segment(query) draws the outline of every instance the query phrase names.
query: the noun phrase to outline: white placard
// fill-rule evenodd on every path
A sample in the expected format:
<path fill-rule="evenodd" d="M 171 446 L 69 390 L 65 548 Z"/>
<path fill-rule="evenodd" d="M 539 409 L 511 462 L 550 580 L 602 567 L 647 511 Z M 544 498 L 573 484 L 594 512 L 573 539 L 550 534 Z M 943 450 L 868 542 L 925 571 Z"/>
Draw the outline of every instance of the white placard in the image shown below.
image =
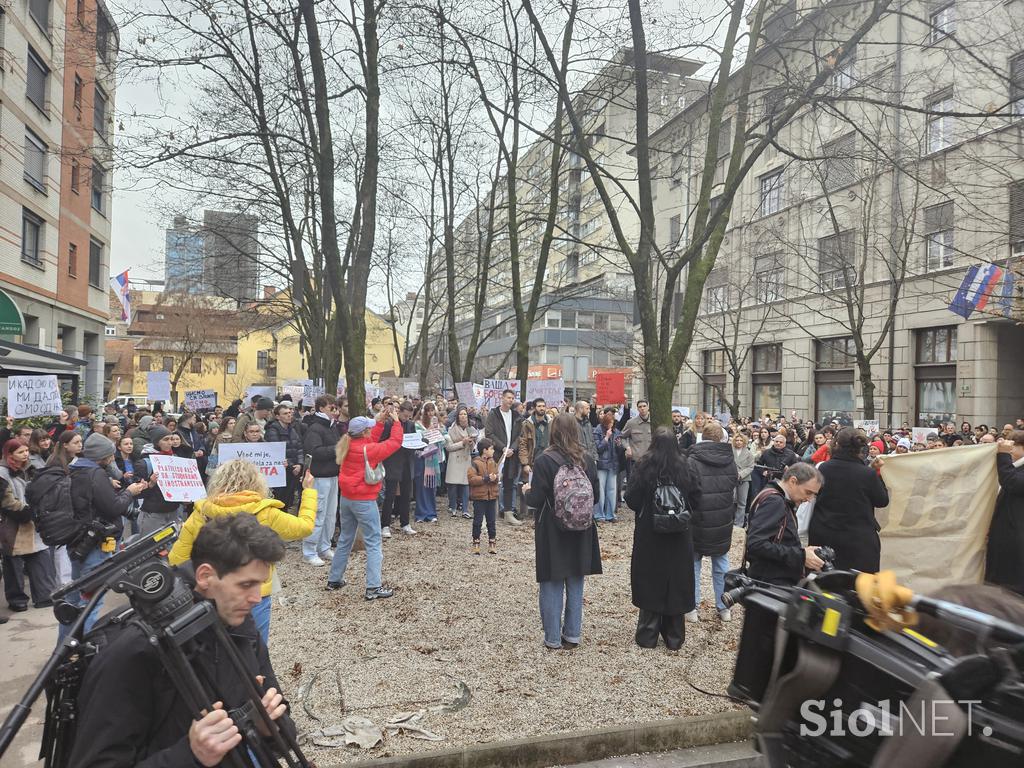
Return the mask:
<path fill-rule="evenodd" d="M 302 406 L 314 406 L 317 398 L 326 394 L 325 387 L 310 383 L 310 384 L 303 384 Z"/>
<path fill-rule="evenodd" d="M 411 433 L 406 433 L 403 435 L 402 448 L 417 450 L 427 447 L 421 436 L 418 432 L 413 432 Z"/>
<path fill-rule="evenodd" d="M 912 441 L 915 443 L 920 443 L 927 444 L 927 435 L 933 433 L 938 433 L 938 429 L 934 427 L 912 427 Z"/>
<path fill-rule="evenodd" d="M 213 390 L 196 390 L 192 391 L 186 391 L 184 401 L 184 407 L 190 411 L 195 412 L 214 409 L 217 404 L 217 392 Z"/>
<path fill-rule="evenodd" d="M 304 388 L 302 384 L 296 385 L 287 385 L 282 388 L 282 395 L 290 395 L 292 404 L 296 407 L 301 407 L 304 392 Z"/>
<path fill-rule="evenodd" d="M 443 443 L 445 440 L 443 433 L 438 429 L 428 429 L 423 432 L 422 435 L 423 440 L 428 444 Z"/>
<path fill-rule="evenodd" d="M 500 405 L 502 393 L 505 389 L 512 390 L 515 394 L 519 400 L 520 384 L 519 380 L 488 379 L 484 379 L 482 405 L 490 408 L 494 408 Z"/>
<path fill-rule="evenodd" d="M 157 401 L 170 401 L 171 397 L 171 392 L 170 373 L 165 371 L 151 371 L 147 373 L 147 398 L 150 403 Z"/>
<path fill-rule="evenodd" d="M 7 399 L 8 415 L 16 419 L 28 418 L 47 415 L 60 415 L 63 409 L 58 381 L 56 375 L 42 375 L 38 376 L 8 376 L 8 392 Z"/>
<path fill-rule="evenodd" d="M 532 401 L 538 398 L 542 398 L 548 406 L 560 406 L 565 400 L 565 387 L 563 378 L 558 379 L 536 380 L 529 380 L 527 383 L 527 401 Z"/>
<path fill-rule="evenodd" d="M 206 498 L 206 490 L 195 459 L 185 458 L 156 454 L 152 454 L 148 457 L 158 477 L 158 486 L 164 499 L 168 501 L 187 503 Z M 222 447 L 229 444 L 223 442 Z"/>
<path fill-rule="evenodd" d="M 869 437 L 880 433 L 879 425 L 879 421 L 875 420 L 854 420 L 853 423 L 854 428 L 859 429 L 863 429 Z"/>
<path fill-rule="evenodd" d="M 254 396 L 266 397 L 273 401 L 276 397 L 277 391 L 275 386 L 256 385 L 252 385 L 246 390 L 245 397 L 244 406 L 248 407 L 251 401 Z"/>
<path fill-rule="evenodd" d="M 253 464 L 258 467 L 266 479 L 268 486 L 272 488 L 287 486 L 287 477 L 286 442 L 264 442 L 262 443 L 221 443 L 218 449 L 220 465 L 234 459 L 241 459 Z"/>

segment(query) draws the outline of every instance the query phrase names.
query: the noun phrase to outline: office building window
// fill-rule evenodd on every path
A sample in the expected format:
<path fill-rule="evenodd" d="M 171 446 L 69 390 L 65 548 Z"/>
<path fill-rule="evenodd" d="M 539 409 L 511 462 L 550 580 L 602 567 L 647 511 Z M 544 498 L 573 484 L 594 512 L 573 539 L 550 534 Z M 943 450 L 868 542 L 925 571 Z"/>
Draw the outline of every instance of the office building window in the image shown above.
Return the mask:
<path fill-rule="evenodd" d="M 728 311 L 729 307 L 729 294 L 728 273 L 726 269 L 720 267 L 712 270 L 709 274 L 706 282 L 703 296 L 705 301 L 702 309 L 705 314 Z"/>
<path fill-rule="evenodd" d="M 101 214 L 105 214 L 105 198 L 104 191 L 106 184 L 106 170 L 98 161 L 94 159 L 92 164 L 91 181 L 91 207 Z"/>
<path fill-rule="evenodd" d="M 269 363 L 269 350 L 259 350 L 257 353 L 257 361 L 256 366 L 258 370 L 266 370 Z"/>
<path fill-rule="evenodd" d="M 226 370 L 227 375 L 237 375 L 237 360 L 233 359 L 227 359 L 225 364 Z"/>
<path fill-rule="evenodd" d="M 753 412 L 756 417 L 763 417 L 767 414 L 774 418 L 781 412 L 782 368 L 782 344 L 766 344 L 753 347 L 753 372 L 752 377 L 753 393 Z"/>
<path fill-rule="evenodd" d="M 170 373 L 173 372 L 174 362 L 174 358 L 171 356 L 164 356 L 162 359 L 162 371 Z"/>
<path fill-rule="evenodd" d="M 28 49 L 27 64 L 27 84 L 26 97 L 41 111 L 46 112 L 47 85 L 49 73 L 49 69 L 31 47 Z"/>
<path fill-rule="evenodd" d="M 952 89 L 948 89 L 931 97 L 925 104 L 926 116 L 927 153 L 932 153 L 940 151 L 953 144 L 953 118 L 945 113 L 951 112 L 953 108 L 953 98 Z"/>
<path fill-rule="evenodd" d="M 854 231 L 848 231 L 818 239 L 819 278 L 821 290 L 835 290 L 856 282 L 853 254 L 854 242 Z"/>
<path fill-rule="evenodd" d="M 954 245 L 953 202 L 948 202 L 924 208 L 924 226 L 926 245 L 926 271 L 932 271 L 947 268 L 954 266 Z"/>
<path fill-rule="evenodd" d="M 833 96 L 840 96 L 855 85 L 856 59 L 856 50 L 853 50 L 843 57 L 836 65 L 830 79 L 829 86 Z"/>
<path fill-rule="evenodd" d="M 1019 117 L 1024 116 L 1024 53 L 1020 53 L 1010 59 L 1009 66 L 1009 100 L 1011 107 L 1011 112 L 1014 116 Z"/>
<path fill-rule="evenodd" d="M 110 39 L 111 27 L 110 22 L 102 8 L 98 7 L 96 15 L 96 46 L 97 52 L 104 63 L 109 63 L 110 47 Z"/>
<path fill-rule="evenodd" d="M 703 360 L 702 371 L 703 388 L 702 409 L 710 413 L 720 413 L 727 410 L 724 401 L 724 391 L 726 383 L 726 353 L 724 349 L 703 350 L 702 356 Z"/>
<path fill-rule="evenodd" d="M 82 107 L 82 101 L 84 86 L 84 84 L 82 79 L 77 73 L 74 77 L 73 106 L 80 114 Z"/>
<path fill-rule="evenodd" d="M 152 363 L 150 355 L 140 355 L 138 359 L 138 368 L 140 372 L 148 372 L 152 370 Z"/>
<path fill-rule="evenodd" d="M 845 425 L 851 425 L 854 408 L 854 381 L 855 347 L 852 337 L 829 338 L 815 342 L 815 389 L 816 417 L 819 422 L 826 423 L 834 419 Z"/>
<path fill-rule="evenodd" d="M 47 144 L 30 130 L 26 128 L 24 143 L 24 179 L 40 192 L 46 193 L 45 183 L 47 170 L 48 152 Z"/>
<path fill-rule="evenodd" d="M 780 170 L 761 176 L 759 180 L 760 186 L 760 212 L 762 216 L 773 214 L 781 210 L 783 205 L 784 171 Z"/>
<path fill-rule="evenodd" d="M 1010 250 L 1011 256 L 1024 256 L 1024 180 L 1012 183 L 1009 188 L 1009 209 L 1008 213 Z"/>
<path fill-rule="evenodd" d="M 822 182 L 826 191 L 832 191 L 847 186 L 857 180 L 856 163 L 854 155 L 856 146 L 855 135 L 851 133 L 823 146 Z"/>
<path fill-rule="evenodd" d="M 113 326 L 105 326 L 104 331 L 104 335 L 107 337 L 117 337 L 117 328 Z"/>
<path fill-rule="evenodd" d="M 104 245 L 97 240 L 91 239 L 90 242 L 89 267 L 89 284 L 95 288 L 101 288 L 102 260 Z"/>
<path fill-rule="evenodd" d="M 674 249 L 678 247 L 682 232 L 681 225 L 681 215 L 678 214 L 671 217 L 669 223 L 669 247 Z"/>
<path fill-rule="evenodd" d="M 22 242 L 21 257 L 23 261 L 38 267 L 43 267 L 42 250 L 43 246 L 44 224 L 43 219 L 28 209 L 23 209 L 22 230 Z"/>
<path fill-rule="evenodd" d="M 93 120 L 94 130 L 102 139 L 106 140 L 107 132 L 107 106 L 108 102 L 107 97 L 101 88 L 97 85 L 94 89 L 94 101 Z"/>
<path fill-rule="evenodd" d="M 755 294 L 758 303 L 769 303 L 781 300 L 784 295 L 784 275 L 783 256 L 780 252 L 756 257 L 754 263 Z"/>
<path fill-rule="evenodd" d="M 73 278 L 77 277 L 77 245 L 72 243 L 73 244 L 69 244 L 68 257 L 68 275 Z"/>
<path fill-rule="evenodd" d="M 956 29 L 956 5 L 952 3 L 930 14 L 929 19 L 929 42 L 934 43 L 954 34 Z"/>
<path fill-rule="evenodd" d="M 918 330 L 916 334 L 915 379 L 916 408 L 917 416 L 916 423 L 920 426 L 938 426 L 943 422 L 955 420 L 957 409 L 956 394 L 957 330 L 954 326 Z"/>
<path fill-rule="evenodd" d="M 32 18 L 44 33 L 49 37 L 50 31 L 50 0 L 29 0 L 29 13 Z"/>

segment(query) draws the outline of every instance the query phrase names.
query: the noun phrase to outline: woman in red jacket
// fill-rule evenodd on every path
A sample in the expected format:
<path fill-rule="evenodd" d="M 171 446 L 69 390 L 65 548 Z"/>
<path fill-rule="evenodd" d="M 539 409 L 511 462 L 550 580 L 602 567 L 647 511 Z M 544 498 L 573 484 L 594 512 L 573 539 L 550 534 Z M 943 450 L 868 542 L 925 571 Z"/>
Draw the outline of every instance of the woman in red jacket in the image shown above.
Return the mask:
<path fill-rule="evenodd" d="M 337 444 L 336 461 L 339 466 L 339 502 L 341 525 L 338 543 L 328 576 L 327 590 L 337 590 L 345 585 L 344 574 L 357 529 L 362 533 L 367 558 L 365 600 L 391 597 L 394 591 L 382 586 L 382 539 L 380 514 L 376 503 L 382 483 L 367 484 L 365 476 L 366 462 L 373 469 L 401 448 L 403 437 L 402 429 L 392 429 L 390 438 L 384 442 L 378 442 L 384 428 L 384 420 L 397 420 L 397 410 L 393 406 L 378 415 L 377 420 L 362 416 L 350 420 L 347 432 Z"/>

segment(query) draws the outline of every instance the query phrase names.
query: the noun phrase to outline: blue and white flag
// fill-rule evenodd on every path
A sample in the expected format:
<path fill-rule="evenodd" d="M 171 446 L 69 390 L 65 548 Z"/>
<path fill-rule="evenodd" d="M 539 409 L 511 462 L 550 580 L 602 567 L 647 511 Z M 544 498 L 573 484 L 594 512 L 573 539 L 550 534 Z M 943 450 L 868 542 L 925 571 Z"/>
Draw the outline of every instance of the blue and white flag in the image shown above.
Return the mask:
<path fill-rule="evenodd" d="M 122 273 L 110 278 L 110 285 L 117 295 L 122 308 L 121 320 L 129 324 L 131 323 L 131 307 L 130 290 L 128 274 L 128 269 Z"/>

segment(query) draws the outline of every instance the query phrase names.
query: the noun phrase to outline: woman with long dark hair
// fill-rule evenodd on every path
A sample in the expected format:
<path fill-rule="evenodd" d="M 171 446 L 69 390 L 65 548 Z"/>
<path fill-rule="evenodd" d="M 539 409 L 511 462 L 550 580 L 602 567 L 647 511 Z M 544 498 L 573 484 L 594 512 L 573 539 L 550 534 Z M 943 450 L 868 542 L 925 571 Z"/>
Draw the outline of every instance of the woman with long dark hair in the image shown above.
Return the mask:
<path fill-rule="evenodd" d="M 669 650 L 679 650 L 685 638 L 684 615 L 695 609 L 695 599 L 692 534 L 689 529 L 676 533 L 655 532 L 653 523 L 655 489 L 660 485 L 673 485 L 681 491 L 690 509 L 695 509 L 700 497 L 699 479 L 689 471 L 686 456 L 678 450 L 674 432 L 665 426 L 655 430 L 650 449 L 634 468 L 625 495 L 626 503 L 636 514 L 630 572 L 632 603 L 640 609 L 635 638 L 638 645 L 647 648 L 656 648 L 660 634 Z"/>
<path fill-rule="evenodd" d="M 584 576 L 602 573 L 597 527 L 592 523 L 583 530 L 565 530 L 557 524 L 554 518 L 557 484 L 581 483 L 580 472 L 584 473 L 591 486 L 590 507 L 592 517 L 593 503 L 599 494 L 598 478 L 594 460 L 585 454 L 580 438 L 580 429 L 574 414 L 559 413 L 551 423 L 548 448 L 534 461 L 532 482 L 523 488 L 528 506 L 537 510 L 535 531 L 536 575 L 539 586 L 539 602 L 544 635 L 544 645 L 551 650 L 576 647 L 581 639 Z"/>
<path fill-rule="evenodd" d="M 852 427 L 845 427 L 836 434 L 831 451 L 831 458 L 818 467 L 826 480 L 816 501 L 808 532 L 809 544 L 813 546 L 830 546 L 836 553 L 835 567 L 842 570 L 853 569 L 870 573 L 876 573 L 880 567 L 880 550 L 879 527 L 875 517 L 875 509 L 887 506 L 889 502 L 888 492 L 878 472 L 884 461 L 878 457 L 868 466 L 863 462 L 868 450 L 868 438 L 863 432 Z"/>
<path fill-rule="evenodd" d="M 37 428 L 32 431 L 29 442 L 30 458 L 30 465 L 36 470 L 43 469 L 46 465 L 51 453 L 53 442 L 52 438 L 44 429 Z"/>
<path fill-rule="evenodd" d="M 49 466 L 60 466 L 66 471 L 70 470 L 71 463 L 81 454 L 84 444 L 83 438 L 79 433 L 70 430 L 62 433 L 57 439 L 51 455 L 47 462 Z"/>

